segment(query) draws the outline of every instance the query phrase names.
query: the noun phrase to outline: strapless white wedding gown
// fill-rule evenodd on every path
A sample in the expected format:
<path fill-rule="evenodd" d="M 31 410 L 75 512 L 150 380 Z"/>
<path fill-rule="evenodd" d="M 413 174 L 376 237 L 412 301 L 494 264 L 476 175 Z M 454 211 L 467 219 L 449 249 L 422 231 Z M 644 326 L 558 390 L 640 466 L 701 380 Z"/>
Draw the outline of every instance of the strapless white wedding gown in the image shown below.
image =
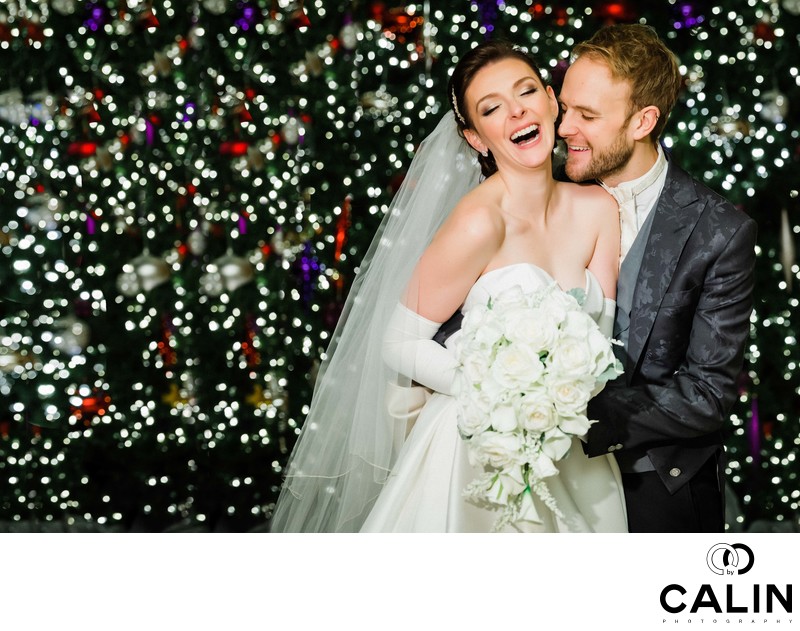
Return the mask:
<path fill-rule="evenodd" d="M 463 489 L 482 472 L 469 463 L 466 446 L 457 429 L 457 403 L 453 397 L 435 392 L 425 405 L 401 449 L 391 473 L 361 530 L 365 532 L 490 532 L 498 513 L 470 504 L 462 495 Z M 524 523 L 525 532 L 627 532 L 624 498 L 619 470 L 612 455 L 589 458 L 583 452 L 579 439 L 575 438 L 568 455 L 556 464 L 560 474 L 547 479 L 547 485 L 563 516 L 558 516 L 533 495 L 541 524 Z M 461 310 L 465 313 L 474 305 L 485 305 L 489 298 L 517 284 L 525 291 L 533 291 L 554 281 L 545 271 L 532 264 L 524 263 L 500 268 L 484 274 L 471 289 Z M 597 320 L 603 308 L 603 294 L 597 279 L 587 270 L 585 311 Z M 460 332 L 448 339 L 447 346 L 451 348 Z M 519 527 L 508 527 L 505 531 L 519 531 Z"/>

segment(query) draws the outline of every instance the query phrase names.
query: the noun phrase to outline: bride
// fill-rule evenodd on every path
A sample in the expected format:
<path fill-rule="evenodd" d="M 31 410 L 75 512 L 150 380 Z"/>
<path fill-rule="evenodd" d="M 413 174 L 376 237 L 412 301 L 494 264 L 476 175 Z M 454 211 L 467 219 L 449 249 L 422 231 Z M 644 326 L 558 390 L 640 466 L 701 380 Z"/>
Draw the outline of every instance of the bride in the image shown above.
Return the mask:
<path fill-rule="evenodd" d="M 493 511 L 470 504 L 463 496 L 464 488 L 482 472 L 471 464 L 457 428 L 457 402 L 452 394 L 457 365 L 453 348 L 460 332 L 441 345 L 432 340 L 441 324 L 457 311 L 464 312 L 515 285 L 529 292 L 554 282 L 563 290 L 579 288 L 586 292 L 583 308 L 610 334 L 620 247 L 617 203 L 598 186 L 558 182 L 552 177 L 552 155 L 558 106 L 553 90 L 543 82 L 536 64 L 523 52 L 504 42 L 489 41 L 469 51 L 455 67 L 447 92 L 452 109 L 422 145 L 365 258 L 319 374 L 309 413 L 288 466 L 287 476 L 271 522 L 272 532 L 489 532 L 496 518 Z M 567 456 L 556 463 L 559 473 L 546 481 L 560 511 L 554 512 L 535 497 L 535 519 L 508 529 L 541 532 L 625 532 L 625 508 L 618 468 L 611 455 L 588 459 L 575 438 Z"/>

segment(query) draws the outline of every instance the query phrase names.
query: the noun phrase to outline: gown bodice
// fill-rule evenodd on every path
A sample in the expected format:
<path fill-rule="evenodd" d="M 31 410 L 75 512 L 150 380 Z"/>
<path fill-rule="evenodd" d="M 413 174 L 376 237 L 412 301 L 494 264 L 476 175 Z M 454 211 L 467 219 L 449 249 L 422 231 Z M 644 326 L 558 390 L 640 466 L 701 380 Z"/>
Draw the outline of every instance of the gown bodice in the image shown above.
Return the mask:
<path fill-rule="evenodd" d="M 480 305 L 486 305 L 489 299 L 514 286 L 518 286 L 524 291 L 535 291 L 556 282 L 550 274 L 533 263 L 518 263 L 501 267 L 485 273 L 479 277 L 470 290 L 461 309 L 462 313 L 466 313 L 470 308 Z M 581 308 L 596 321 L 599 321 L 604 309 L 604 295 L 599 282 L 592 272 L 586 268 L 585 275 L 585 286 L 581 288 L 585 295 L 585 299 Z M 446 343 L 447 348 L 451 348 L 460 335 L 458 330 Z"/>

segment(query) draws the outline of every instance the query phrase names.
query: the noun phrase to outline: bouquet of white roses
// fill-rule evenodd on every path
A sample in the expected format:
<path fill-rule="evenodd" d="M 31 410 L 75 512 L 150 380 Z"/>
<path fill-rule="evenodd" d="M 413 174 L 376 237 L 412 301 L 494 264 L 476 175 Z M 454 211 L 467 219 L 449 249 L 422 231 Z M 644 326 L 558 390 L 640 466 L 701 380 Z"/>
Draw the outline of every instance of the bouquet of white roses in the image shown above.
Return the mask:
<path fill-rule="evenodd" d="M 583 436 L 591 425 L 586 415 L 587 401 L 609 381 L 623 372 L 614 355 L 611 344 L 591 317 L 581 309 L 582 289 L 565 293 L 554 283 L 536 292 L 526 293 L 516 286 L 498 295 L 486 305 L 471 308 L 465 316 L 456 349 L 460 367 L 456 381 L 456 398 L 459 404 L 458 429 L 467 444 L 471 464 L 484 467 L 484 473 L 465 489 L 465 495 L 474 504 L 501 511 L 494 529 L 525 520 L 539 521 L 531 495 L 535 492 L 552 511 L 561 514 L 544 480 L 559 473 L 553 462 L 566 456 L 574 436 Z"/>

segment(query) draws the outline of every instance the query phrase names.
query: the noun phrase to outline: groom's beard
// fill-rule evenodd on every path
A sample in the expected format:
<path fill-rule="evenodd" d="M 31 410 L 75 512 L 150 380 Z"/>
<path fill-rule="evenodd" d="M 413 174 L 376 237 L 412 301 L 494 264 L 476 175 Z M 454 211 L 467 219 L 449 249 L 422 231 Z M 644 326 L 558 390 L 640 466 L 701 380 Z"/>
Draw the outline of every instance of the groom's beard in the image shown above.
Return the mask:
<path fill-rule="evenodd" d="M 627 145 L 625 137 L 620 129 L 620 133 L 612 145 L 602 151 L 596 150 L 590 147 L 593 156 L 589 163 L 582 167 L 574 163 L 568 155 L 565 166 L 565 171 L 570 180 L 574 182 L 581 182 L 606 179 L 623 170 L 631 158 L 634 150 L 634 144 Z"/>

